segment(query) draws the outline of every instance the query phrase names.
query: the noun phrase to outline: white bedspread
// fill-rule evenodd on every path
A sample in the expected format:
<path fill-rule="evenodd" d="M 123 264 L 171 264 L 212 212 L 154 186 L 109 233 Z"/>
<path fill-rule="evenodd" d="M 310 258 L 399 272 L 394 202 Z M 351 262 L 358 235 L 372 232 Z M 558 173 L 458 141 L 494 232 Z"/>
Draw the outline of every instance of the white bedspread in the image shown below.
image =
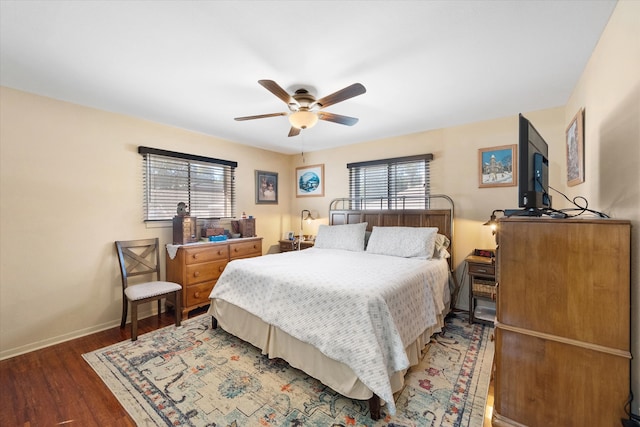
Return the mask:
<path fill-rule="evenodd" d="M 395 409 L 389 377 L 391 373 L 407 369 L 409 365 L 404 349 L 427 328 L 437 324 L 437 317 L 444 309 L 445 290 L 448 282 L 448 266 L 446 260 L 419 260 L 339 250 L 310 248 L 306 250 L 232 261 L 228 264 L 209 297 L 224 300 L 248 311 L 302 341 L 312 344 L 324 354 L 349 366 L 369 389 L 386 402 L 392 414 Z"/>

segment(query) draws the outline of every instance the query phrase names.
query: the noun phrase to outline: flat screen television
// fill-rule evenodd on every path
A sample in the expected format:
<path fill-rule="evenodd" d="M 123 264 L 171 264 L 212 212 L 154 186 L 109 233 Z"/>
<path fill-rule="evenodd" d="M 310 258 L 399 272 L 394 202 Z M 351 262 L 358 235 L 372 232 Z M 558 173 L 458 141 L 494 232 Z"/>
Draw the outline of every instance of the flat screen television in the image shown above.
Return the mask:
<path fill-rule="evenodd" d="M 518 206 L 524 209 L 523 214 L 540 215 L 547 209 L 551 209 L 551 198 L 548 193 L 548 170 L 549 166 L 548 153 L 548 145 L 541 135 L 523 114 L 519 114 L 518 170 Z"/>

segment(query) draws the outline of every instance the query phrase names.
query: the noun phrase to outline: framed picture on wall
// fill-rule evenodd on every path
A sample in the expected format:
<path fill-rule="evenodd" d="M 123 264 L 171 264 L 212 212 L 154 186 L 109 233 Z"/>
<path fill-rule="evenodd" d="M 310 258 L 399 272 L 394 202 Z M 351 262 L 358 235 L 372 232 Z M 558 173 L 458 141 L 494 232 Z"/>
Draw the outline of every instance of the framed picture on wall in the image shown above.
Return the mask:
<path fill-rule="evenodd" d="M 482 148 L 478 150 L 478 168 L 479 188 L 513 186 L 517 185 L 517 145 L 506 145 L 488 148 Z"/>
<path fill-rule="evenodd" d="M 313 165 L 300 167 L 296 168 L 296 197 L 305 197 L 324 196 L 324 164 L 317 165 Z"/>
<path fill-rule="evenodd" d="M 255 200 L 256 204 L 278 204 L 278 173 L 255 170 L 256 192 Z"/>
<path fill-rule="evenodd" d="M 567 173 L 567 182 L 568 186 L 574 186 L 584 182 L 584 109 L 580 109 L 570 123 L 566 130 Z"/>

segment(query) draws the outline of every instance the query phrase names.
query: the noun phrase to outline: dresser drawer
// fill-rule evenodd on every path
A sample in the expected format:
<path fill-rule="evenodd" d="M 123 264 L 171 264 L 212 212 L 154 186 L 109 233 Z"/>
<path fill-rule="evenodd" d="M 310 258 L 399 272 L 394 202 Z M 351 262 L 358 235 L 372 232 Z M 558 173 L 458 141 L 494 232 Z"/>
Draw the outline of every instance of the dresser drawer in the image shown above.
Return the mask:
<path fill-rule="evenodd" d="M 262 256 L 262 249 L 261 240 L 245 242 L 238 242 L 230 243 L 229 246 L 230 253 L 229 255 L 231 259 L 245 258 L 249 257 Z"/>
<path fill-rule="evenodd" d="M 195 285 L 189 286 L 184 290 L 186 298 L 187 306 L 194 306 L 203 303 L 208 302 L 209 296 L 216 282 L 214 279 L 213 281 L 209 281 Z"/>
<path fill-rule="evenodd" d="M 228 246 L 223 244 L 221 245 L 204 245 L 200 247 L 186 248 L 184 250 L 185 252 L 184 257 L 186 265 L 200 263 L 217 260 L 228 260 Z"/>
<path fill-rule="evenodd" d="M 469 263 L 468 266 L 469 270 L 469 274 L 475 274 L 482 275 L 495 276 L 495 264 L 485 264 Z"/>
<path fill-rule="evenodd" d="M 213 261 L 204 263 L 187 265 L 186 268 L 186 284 L 190 285 L 219 278 L 221 274 L 228 262 L 226 259 L 218 261 Z"/>

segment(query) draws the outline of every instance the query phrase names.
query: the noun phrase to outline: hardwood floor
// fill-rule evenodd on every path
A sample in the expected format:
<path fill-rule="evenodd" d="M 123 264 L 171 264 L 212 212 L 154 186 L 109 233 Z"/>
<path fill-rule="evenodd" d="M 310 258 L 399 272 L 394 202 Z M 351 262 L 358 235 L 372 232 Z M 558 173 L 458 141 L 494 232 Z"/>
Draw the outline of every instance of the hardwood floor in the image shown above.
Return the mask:
<path fill-rule="evenodd" d="M 5 360 L 0 361 L 0 427 L 21 426 L 25 427 L 62 425 L 81 426 L 136 426 L 128 414 L 94 371 L 82 358 L 83 354 L 130 338 L 130 328 L 128 324 L 124 330 L 117 327 Z M 172 325 L 174 321 L 173 313 L 158 315 L 139 321 L 139 335 L 165 326 Z M 491 407 L 493 403 L 493 389 L 491 385 L 487 402 L 487 408 L 483 427 L 491 427 Z M 206 312 L 206 308 L 191 312 L 191 316 Z"/>
<path fill-rule="evenodd" d="M 82 358 L 82 354 L 125 340 L 130 338 L 130 325 L 123 329 L 117 327 L 5 360 L 0 361 L 0 389 L 2 393 L 0 400 L 0 426 L 43 426 L 64 425 L 87 426 L 136 426 L 128 414 L 94 371 Z M 138 321 L 138 335 L 175 323 L 173 313 L 159 315 Z"/>

